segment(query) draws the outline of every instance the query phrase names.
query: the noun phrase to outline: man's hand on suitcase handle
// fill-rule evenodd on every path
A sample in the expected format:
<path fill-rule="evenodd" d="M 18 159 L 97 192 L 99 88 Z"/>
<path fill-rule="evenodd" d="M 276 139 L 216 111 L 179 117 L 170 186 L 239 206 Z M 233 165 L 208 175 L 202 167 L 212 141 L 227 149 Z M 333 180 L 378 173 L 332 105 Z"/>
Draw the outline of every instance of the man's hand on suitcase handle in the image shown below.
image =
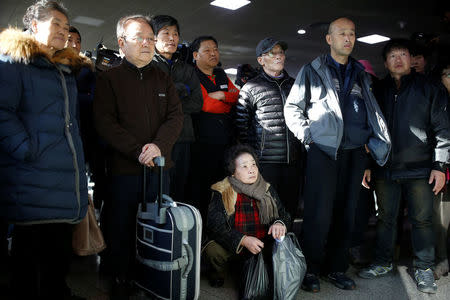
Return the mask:
<path fill-rule="evenodd" d="M 146 165 L 150 167 L 154 167 L 155 165 L 153 161 L 155 157 L 161 156 L 161 152 L 159 148 L 156 144 L 150 143 L 143 146 L 141 154 L 139 156 L 139 162 L 144 165 Z"/>

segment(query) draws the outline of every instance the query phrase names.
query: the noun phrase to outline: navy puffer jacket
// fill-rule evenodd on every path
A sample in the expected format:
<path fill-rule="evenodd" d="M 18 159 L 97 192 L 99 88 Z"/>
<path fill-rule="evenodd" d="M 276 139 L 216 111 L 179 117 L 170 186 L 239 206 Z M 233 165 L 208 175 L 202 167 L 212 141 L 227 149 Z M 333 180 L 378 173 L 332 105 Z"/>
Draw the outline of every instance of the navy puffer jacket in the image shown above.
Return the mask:
<path fill-rule="evenodd" d="M 36 41 L 29 35 L 13 28 L 0 33 L 0 208 L 0 219 L 5 219 L 9 222 L 26 224 L 49 223 L 77 223 L 85 216 L 87 207 L 87 184 L 82 146 L 76 115 L 77 92 L 75 78 L 72 74 L 73 69 L 80 67 L 81 60 L 71 48 L 58 52 L 51 58 L 41 51 Z"/>

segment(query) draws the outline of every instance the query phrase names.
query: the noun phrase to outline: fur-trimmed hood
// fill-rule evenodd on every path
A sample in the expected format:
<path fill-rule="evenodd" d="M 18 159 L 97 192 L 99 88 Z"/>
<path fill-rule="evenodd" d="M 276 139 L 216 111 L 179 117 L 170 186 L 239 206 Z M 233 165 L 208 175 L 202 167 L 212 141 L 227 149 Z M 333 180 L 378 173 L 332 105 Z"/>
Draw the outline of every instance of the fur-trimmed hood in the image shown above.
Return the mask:
<path fill-rule="evenodd" d="M 211 186 L 211 189 L 220 193 L 222 196 L 223 203 L 228 216 L 232 215 L 235 211 L 235 206 L 237 199 L 237 193 L 232 187 L 227 177 L 224 179 L 216 183 Z"/>
<path fill-rule="evenodd" d="M 80 52 L 79 55 L 81 59 L 82 65 L 82 67 L 86 67 L 93 71 L 95 70 L 95 67 L 91 59 Z"/>
<path fill-rule="evenodd" d="M 9 57 L 11 61 L 18 63 L 29 64 L 39 57 L 43 58 L 54 64 L 60 64 L 68 66 L 73 72 L 77 72 L 81 67 L 88 67 L 92 69 L 92 63 L 84 59 L 85 57 L 77 54 L 75 50 L 71 48 L 66 48 L 58 51 L 51 57 L 45 52 L 40 49 L 39 44 L 33 36 L 28 33 L 16 28 L 9 28 L 0 33 L 0 54 L 4 55 Z"/>

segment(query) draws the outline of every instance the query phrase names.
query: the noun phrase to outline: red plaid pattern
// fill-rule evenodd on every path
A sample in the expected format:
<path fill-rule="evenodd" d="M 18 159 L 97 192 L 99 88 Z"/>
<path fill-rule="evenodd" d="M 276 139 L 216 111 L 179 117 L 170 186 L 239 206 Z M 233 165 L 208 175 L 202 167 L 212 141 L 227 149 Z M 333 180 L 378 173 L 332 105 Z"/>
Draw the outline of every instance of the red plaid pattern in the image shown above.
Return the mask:
<path fill-rule="evenodd" d="M 262 239 L 266 236 L 267 232 L 266 226 L 262 225 L 260 221 L 258 208 L 255 200 L 243 194 L 238 194 L 235 206 L 235 220 L 234 224 L 236 230 L 246 235 L 251 236 L 257 237 L 258 239 Z"/>

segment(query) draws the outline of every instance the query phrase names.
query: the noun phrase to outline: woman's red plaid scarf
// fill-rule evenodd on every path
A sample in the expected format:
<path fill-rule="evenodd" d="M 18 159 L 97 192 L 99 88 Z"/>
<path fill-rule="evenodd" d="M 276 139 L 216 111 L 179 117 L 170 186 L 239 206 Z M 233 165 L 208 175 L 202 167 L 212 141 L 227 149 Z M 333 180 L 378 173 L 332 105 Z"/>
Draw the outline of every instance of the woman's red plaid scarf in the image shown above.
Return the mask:
<path fill-rule="evenodd" d="M 255 200 L 243 194 L 238 194 L 235 206 L 235 223 L 234 225 L 236 230 L 244 234 L 249 236 L 253 236 L 259 239 L 263 239 L 266 235 L 267 231 L 266 226 L 260 223 L 258 207 Z"/>

